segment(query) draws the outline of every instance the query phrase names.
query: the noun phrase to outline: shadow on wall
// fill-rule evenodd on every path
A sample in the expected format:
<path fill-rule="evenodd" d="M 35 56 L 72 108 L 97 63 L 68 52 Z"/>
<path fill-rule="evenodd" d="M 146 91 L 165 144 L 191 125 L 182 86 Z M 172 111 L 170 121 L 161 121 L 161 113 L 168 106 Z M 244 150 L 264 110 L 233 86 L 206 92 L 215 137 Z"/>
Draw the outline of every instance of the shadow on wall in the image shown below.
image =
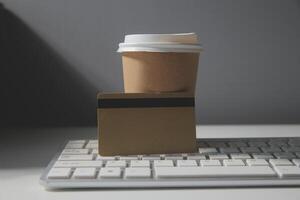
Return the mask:
<path fill-rule="evenodd" d="M 72 66 L 55 53 L 50 47 L 15 15 L 0 4 L 0 88 L 1 92 L 0 99 L 0 127 L 27 127 L 50 126 L 85 126 L 96 125 L 96 89 L 86 80 L 73 70 Z M 88 98 L 95 95 L 95 99 Z"/>

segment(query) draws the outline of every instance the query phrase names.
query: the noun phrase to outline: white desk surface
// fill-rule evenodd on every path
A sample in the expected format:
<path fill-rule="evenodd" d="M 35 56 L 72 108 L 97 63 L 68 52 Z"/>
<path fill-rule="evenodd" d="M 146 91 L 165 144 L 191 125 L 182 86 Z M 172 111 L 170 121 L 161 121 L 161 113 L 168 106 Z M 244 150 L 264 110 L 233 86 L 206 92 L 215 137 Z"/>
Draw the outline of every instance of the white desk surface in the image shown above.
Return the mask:
<path fill-rule="evenodd" d="M 45 200 L 56 199 L 67 200 L 86 199 L 90 200 L 97 199 L 129 199 L 133 200 L 138 199 L 147 199 L 151 200 L 160 199 L 217 199 L 221 200 L 226 199 L 250 200 L 269 199 L 275 200 L 290 199 L 300 199 L 300 187 L 288 188 L 237 188 L 215 189 L 136 189 L 111 189 L 54 191 L 46 191 L 39 183 L 39 177 L 42 171 L 65 140 L 76 139 L 83 138 L 81 139 L 97 138 L 96 128 L 51 128 L 49 129 L 39 129 L 13 130 L 11 129 L 1 130 L 2 137 L 0 143 L 0 200 L 23 199 L 41 199 Z M 215 126 L 201 126 L 197 127 L 197 137 L 261 137 L 300 136 L 300 125 L 239 125 L 235 126 L 231 125 L 219 125 Z"/>

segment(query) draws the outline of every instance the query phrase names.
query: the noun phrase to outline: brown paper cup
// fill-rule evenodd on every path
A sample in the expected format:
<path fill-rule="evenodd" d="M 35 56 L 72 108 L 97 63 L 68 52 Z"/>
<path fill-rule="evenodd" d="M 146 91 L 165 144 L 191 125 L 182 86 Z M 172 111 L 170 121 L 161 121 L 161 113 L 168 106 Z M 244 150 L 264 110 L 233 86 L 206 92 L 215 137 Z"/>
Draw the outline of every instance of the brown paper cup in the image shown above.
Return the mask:
<path fill-rule="evenodd" d="M 124 89 L 126 93 L 146 93 L 151 92 L 155 93 L 164 92 L 186 92 L 194 94 L 195 90 L 197 76 L 197 72 L 199 56 L 198 52 L 135 52 L 123 52 L 122 55 L 123 69 Z"/>

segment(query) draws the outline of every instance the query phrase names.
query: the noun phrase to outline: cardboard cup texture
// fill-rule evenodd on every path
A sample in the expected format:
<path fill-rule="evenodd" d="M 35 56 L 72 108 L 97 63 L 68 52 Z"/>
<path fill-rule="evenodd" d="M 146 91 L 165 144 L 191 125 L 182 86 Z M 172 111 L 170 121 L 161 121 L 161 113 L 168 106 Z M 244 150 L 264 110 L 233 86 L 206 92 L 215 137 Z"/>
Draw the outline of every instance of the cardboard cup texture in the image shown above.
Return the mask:
<path fill-rule="evenodd" d="M 197 72 L 199 57 L 199 52 L 123 52 L 122 55 L 123 69 L 124 89 L 126 93 L 142 93 L 173 92 L 185 92 L 193 94 L 195 93 L 195 89 L 197 76 Z"/>

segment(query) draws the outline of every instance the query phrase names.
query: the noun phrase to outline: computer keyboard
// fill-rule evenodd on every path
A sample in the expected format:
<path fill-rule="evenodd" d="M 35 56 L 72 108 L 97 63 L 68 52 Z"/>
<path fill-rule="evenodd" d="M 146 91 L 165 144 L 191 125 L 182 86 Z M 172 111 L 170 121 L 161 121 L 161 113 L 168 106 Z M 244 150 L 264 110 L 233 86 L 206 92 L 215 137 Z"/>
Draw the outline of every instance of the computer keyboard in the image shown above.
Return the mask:
<path fill-rule="evenodd" d="M 67 142 L 63 149 L 55 156 L 41 176 L 40 180 L 41 184 L 50 189 L 69 188 L 140 188 L 183 187 L 246 187 L 253 186 L 300 186 L 300 138 L 242 138 L 237 139 L 202 139 L 197 141 L 199 150 L 198 153 L 191 153 L 156 155 L 139 155 L 104 157 L 98 155 L 98 140 L 74 140 Z"/>

